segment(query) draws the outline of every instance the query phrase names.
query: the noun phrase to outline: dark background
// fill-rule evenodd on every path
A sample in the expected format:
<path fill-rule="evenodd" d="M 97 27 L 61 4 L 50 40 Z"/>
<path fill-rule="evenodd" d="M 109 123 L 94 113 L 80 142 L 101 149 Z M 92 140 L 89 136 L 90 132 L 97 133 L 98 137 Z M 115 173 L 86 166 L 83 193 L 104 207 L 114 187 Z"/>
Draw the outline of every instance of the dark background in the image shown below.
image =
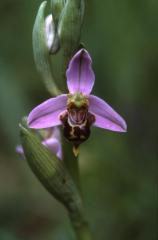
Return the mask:
<path fill-rule="evenodd" d="M 81 155 L 80 164 L 85 202 L 88 217 L 96 239 L 101 240 L 109 239 L 126 240 L 156 240 L 158 235 L 156 223 L 157 215 L 157 134 L 158 114 L 157 110 L 158 52 L 158 0 L 111 0 L 101 1 L 87 0 L 85 17 L 82 38 L 93 59 L 93 65 L 96 76 L 96 82 L 93 92 L 107 101 L 126 119 L 128 126 L 128 134 L 122 134 L 114 133 L 94 128 L 90 139 L 81 148 Z M 14 150 L 16 145 L 19 141 L 18 132 L 18 124 L 22 116 L 27 114 L 37 104 L 50 97 L 44 88 L 39 75 L 36 70 L 33 59 L 31 38 L 32 28 L 37 10 L 41 0 L 1 0 L 0 9 L 0 131 L 1 135 L 0 142 L 0 240 L 7 240 L 52 240 L 62 240 L 73 239 L 70 224 L 65 210 L 41 185 L 30 170 L 26 162 L 19 159 Z"/>

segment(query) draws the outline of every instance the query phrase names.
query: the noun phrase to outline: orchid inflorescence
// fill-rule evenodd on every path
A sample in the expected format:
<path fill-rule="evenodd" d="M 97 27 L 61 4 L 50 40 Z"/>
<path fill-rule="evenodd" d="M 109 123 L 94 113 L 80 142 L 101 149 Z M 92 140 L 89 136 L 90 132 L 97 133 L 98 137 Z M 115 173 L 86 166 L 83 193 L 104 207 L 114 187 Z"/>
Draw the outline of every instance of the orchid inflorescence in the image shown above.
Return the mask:
<path fill-rule="evenodd" d="M 91 94 L 95 80 L 95 76 L 92 67 L 92 61 L 89 53 L 80 43 L 81 28 L 84 14 L 84 0 L 51 0 L 51 5 L 52 13 L 45 17 L 44 13 L 47 1 L 44 1 L 40 6 L 36 18 L 33 30 L 33 47 L 34 57 L 37 69 L 40 73 L 47 89 L 53 96 L 36 107 L 29 113 L 28 117 L 24 119 L 20 125 L 21 143 L 23 144 L 17 146 L 16 151 L 25 158 L 34 173 L 46 189 L 59 201 L 67 208 L 73 226 L 78 240 L 90 240 L 92 239 L 83 209 L 82 198 L 80 192 L 78 168 L 78 162 L 79 146 L 89 138 L 91 131 L 91 127 L 98 127 L 107 130 L 118 132 L 127 132 L 127 126 L 125 120 L 106 102 L 102 99 L 96 96 Z M 58 87 L 58 83 L 53 75 L 52 70 L 53 65 L 50 60 L 54 54 L 58 54 L 60 50 L 62 57 L 62 71 L 61 78 L 63 86 L 67 83 L 67 93 L 63 93 Z M 64 138 L 63 138 L 59 127 L 62 126 Z"/>

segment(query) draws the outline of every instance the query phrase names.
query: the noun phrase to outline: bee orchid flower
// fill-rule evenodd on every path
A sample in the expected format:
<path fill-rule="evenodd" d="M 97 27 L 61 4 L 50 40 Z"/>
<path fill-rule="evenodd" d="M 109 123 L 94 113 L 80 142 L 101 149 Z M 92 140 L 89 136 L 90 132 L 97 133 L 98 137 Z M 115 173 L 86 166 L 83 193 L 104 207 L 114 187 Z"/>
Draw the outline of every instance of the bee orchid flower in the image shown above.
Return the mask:
<path fill-rule="evenodd" d="M 28 117 L 28 127 L 36 129 L 47 128 L 56 126 L 63 125 L 64 129 L 64 135 L 67 139 L 73 143 L 74 148 L 78 149 L 78 147 L 83 141 L 87 140 L 90 134 L 90 130 L 91 126 L 94 126 L 108 130 L 119 132 L 126 132 L 127 128 L 126 123 L 122 117 L 107 103 L 103 100 L 98 97 L 91 94 L 95 79 L 94 73 L 92 69 L 92 62 L 91 58 L 89 54 L 85 49 L 81 49 L 74 55 L 69 64 L 66 74 L 67 80 L 68 94 L 62 94 L 56 97 L 48 99 L 33 109 L 30 113 Z"/>

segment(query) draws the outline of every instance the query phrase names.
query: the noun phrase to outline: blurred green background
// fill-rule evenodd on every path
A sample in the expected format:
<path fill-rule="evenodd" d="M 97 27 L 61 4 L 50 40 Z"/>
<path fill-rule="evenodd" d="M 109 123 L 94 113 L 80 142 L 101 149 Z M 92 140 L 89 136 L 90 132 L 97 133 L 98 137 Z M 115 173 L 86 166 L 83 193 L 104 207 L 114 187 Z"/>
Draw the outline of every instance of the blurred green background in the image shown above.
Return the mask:
<path fill-rule="evenodd" d="M 100 240 L 128 240 L 154 240 L 158 238 L 156 222 L 157 218 L 157 155 L 157 129 L 158 119 L 157 104 L 158 100 L 157 93 L 158 67 L 158 0 L 109 0 L 103 1 L 87 0 L 85 19 L 82 34 L 82 38 L 93 59 L 93 65 L 96 76 L 96 82 L 93 92 L 106 100 L 126 119 L 128 126 L 128 134 L 122 134 L 114 133 L 93 128 L 91 138 L 81 148 L 81 155 L 80 164 L 85 205 L 89 221 L 94 233 L 95 239 Z M 36 70 L 33 59 L 31 37 L 33 23 L 41 0 L 1 0 L 0 11 L 0 131 L 1 135 L 0 142 L 0 240 L 70 240 L 74 238 L 65 209 L 54 199 L 50 195 L 37 180 L 29 168 L 26 162 L 19 159 L 14 150 L 16 145 L 19 141 L 18 130 L 18 124 L 22 116 L 28 114 L 31 109 L 49 96 L 44 88 L 39 75 Z"/>

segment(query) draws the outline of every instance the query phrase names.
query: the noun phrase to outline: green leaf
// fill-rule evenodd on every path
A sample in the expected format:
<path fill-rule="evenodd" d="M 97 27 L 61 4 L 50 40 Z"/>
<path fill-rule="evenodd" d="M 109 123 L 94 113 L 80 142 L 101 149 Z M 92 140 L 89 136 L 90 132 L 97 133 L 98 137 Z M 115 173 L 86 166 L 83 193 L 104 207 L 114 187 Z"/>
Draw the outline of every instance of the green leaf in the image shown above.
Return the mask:
<path fill-rule="evenodd" d="M 57 87 L 54 80 L 52 75 L 51 64 L 50 59 L 49 50 L 47 46 L 45 31 L 45 18 L 44 13 L 46 6 L 47 2 L 45 1 L 43 2 L 42 2 L 39 8 L 35 21 L 33 29 L 33 36 L 32 34 L 33 42 L 33 47 L 34 57 L 37 69 L 41 74 L 44 82 L 48 91 L 53 95 L 58 95 L 60 92 Z"/>

